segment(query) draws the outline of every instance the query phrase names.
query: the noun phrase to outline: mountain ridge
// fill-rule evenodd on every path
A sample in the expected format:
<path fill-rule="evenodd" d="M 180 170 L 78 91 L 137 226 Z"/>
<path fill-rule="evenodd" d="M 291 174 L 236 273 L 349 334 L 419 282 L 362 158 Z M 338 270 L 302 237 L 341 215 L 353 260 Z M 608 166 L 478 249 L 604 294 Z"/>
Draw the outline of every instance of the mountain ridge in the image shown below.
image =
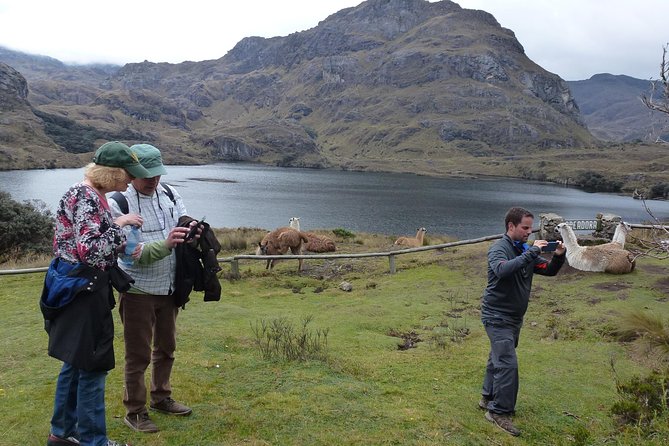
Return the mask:
<path fill-rule="evenodd" d="M 236 160 L 260 161 L 279 165 L 355 169 L 379 168 L 444 174 L 457 170 L 455 159 L 465 159 L 469 162 L 496 156 L 514 156 L 546 149 L 564 150 L 598 145 L 587 129 L 567 82 L 530 61 L 512 31 L 500 26 L 491 13 L 465 9 L 450 1 L 428 2 L 421 0 L 370 0 L 330 15 L 313 28 L 285 36 L 268 38 L 246 37 L 220 59 L 176 64 L 144 62 L 115 66 L 71 67 L 46 59 L 41 66 L 36 58 L 18 65 L 30 85 L 28 101 L 54 144 L 64 153 L 73 150 L 67 140 L 77 141 L 77 151 L 93 151 L 98 143 L 113 136 L 131 142 L 149 142 L 161 148 L 167 162 L 189 164 Z M 39 152 L 46 143 L 27 139 L 18 143 Z M 0 50 L 0 62 L 8 60 L 7 51 Z M 0 142 L 2 150 L 14 150 L 11 144 Z M 58 165 L 62 158 L 51 160 Z"/>
<path fill-rule="evenodd" d="M 653 113 L 642 103 L 641 98 L 642 94 L 649 94 L 652 87 L 652 81 L 639 79 L 625 75 L 615 75 L 607 73 L 599 73 L 586 80 L 567 82 L 579 106 L 584 120 L 592 134 L 602 140 L 623 142 L 667 140 L 669 135 L 668 118 L 659 113 Z"/>

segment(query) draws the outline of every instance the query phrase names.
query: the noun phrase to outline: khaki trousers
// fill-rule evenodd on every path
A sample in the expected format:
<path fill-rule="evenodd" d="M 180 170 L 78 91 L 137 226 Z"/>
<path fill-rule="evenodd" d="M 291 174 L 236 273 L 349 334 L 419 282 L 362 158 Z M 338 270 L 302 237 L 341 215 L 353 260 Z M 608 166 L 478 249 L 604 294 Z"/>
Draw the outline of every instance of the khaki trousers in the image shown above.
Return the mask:
<path fill-rule="evenodd" d="M 123 403 L 129 416 L 146 412 L 147 388 L 145 382 L 145 371 L 152 364 L 150 393 L 152 405 L 158 403 L 171 396 L 170 377 L 174 360 L 174 352 L 176 348 L 176 321 L 178 310 L 172 296 L 120 293 L 119 311 L 123 325 L 125 350 L 125 374 Z"/>

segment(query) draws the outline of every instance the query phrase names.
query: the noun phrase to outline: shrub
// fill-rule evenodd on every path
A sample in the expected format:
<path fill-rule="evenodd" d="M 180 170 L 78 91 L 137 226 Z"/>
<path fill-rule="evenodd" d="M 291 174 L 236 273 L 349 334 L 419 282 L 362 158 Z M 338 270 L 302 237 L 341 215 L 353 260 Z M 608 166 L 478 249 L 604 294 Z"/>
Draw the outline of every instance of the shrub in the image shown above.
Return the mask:
<path fill-rule="evenodd" d="M 574 183 L 589 192 L 619 192 L 624 184 L 620 181 L 604 177 L 602 174 L 592 171 L 586 171 L 581 173 L 575 178 Z"/>
<path fill-rule="evenodd" d="M 346 239 L 355 237 L 355 234 L 350 231 L 347 230 L 342 228 L 337 228 L 332 230 L 333 234 L 339 237 Z"/>
<path fill-rule="evenodd" d="M 657 198 L 666 198 L 669 194 L 669 184 L 665 183 L 660 183 L 651 187 L 650 189 L 648 198 L 652 199 Z"/>
<path fill-rule="evenodd" d="M 627 383 L 617 383 L 616 388 L 621 400 L 613 404 L 611 408 L 611 412 L 619 426 L 632 425 L 648 426 L 652 421 L 666 411 L 669 403 L 669 393 L 667 387 L 669 380 L 669 373 L 662 374 L 654 372 L 645 378 L 638 377 L 634 377 Z"/>
<path fill-rule="evenodd" d="M 255 342 L 260 351 L 262 358 L 266 360 L 279 359 L 290 361 L 304 361 L 312 359 L 319 360 L 327 360 L 327 338 L 329 329 L 318 329 L 314 332 L 308 328 L 313 316 L 307 316 L 302 319 L 301 326 L 297 329 L 285 318 L 274 319 L 269 322 L 263 319 L 251 327 L 255 337 Z"/>
<path fill-rule="evenodd" d="M 53 233 L 54 220 L 52 215 L 43 202 L 37 200 L 20 203 L 12 199 L 9 193 L 0 191 L 0 264 L 12 258 L 35 254 L 43 254 L 51 252 L 53 244 Z"/>

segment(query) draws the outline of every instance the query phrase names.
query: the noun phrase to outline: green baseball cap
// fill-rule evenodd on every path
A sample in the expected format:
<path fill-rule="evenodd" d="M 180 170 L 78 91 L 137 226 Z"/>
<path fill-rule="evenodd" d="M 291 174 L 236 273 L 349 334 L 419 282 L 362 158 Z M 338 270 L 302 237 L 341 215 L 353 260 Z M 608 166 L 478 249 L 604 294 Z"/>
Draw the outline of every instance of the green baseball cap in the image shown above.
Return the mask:
<path fill-rule="evenodd" d="M 136 154 L 140 163 L 149 173 L 151 177 L 168 174 L 162 162 L 162 158 L 160 150 L 149 144 L 136 144 L 130 147 L 130 150 Z"/>
<path fill-rule="evenodd" d="M 109 167 L 119 167 L 124 169 L 131 175 L 136 178 L 147 178 L 151 177 L 150 173 L 141 165 L 136 154 L 132 152 L 128 146 L 118 141 L 112 141 L 106 143 L 99 147 L 95 153 L 93 161 L 96 164 Z"/>

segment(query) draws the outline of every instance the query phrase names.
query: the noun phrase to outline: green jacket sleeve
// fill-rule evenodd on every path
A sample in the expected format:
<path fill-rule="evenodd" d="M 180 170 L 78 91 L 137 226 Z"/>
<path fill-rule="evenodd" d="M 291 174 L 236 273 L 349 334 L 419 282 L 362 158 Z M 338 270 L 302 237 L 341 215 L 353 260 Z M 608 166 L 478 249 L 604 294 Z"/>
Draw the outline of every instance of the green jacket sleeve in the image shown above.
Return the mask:
<path fill-rule="evenodd" d="M 162 241 L 157 241 L 146 243 L 143 247 L 141 255 L 138 261 L 138 265 L 148 265 L 169 256 L 173 251 L 166 247 L 166 243 L 163 239 Z"/>

